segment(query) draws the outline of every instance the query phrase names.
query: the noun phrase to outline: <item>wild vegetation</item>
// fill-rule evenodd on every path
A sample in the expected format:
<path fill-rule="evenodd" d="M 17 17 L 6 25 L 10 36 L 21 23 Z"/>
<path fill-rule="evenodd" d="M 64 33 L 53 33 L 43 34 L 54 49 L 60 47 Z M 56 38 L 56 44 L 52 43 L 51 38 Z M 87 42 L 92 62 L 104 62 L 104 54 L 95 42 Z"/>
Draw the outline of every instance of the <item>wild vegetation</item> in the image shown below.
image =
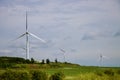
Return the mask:
<path fill-rule="evenodd" d="M 118 67 L 105 67 L 89 66 L 81 66 L 76 64 L 66 63 L 68 62 L 62 63 L 58 61 L 56 59 L 55 62 L 51 62 L 49 59 L 43 60 L 39 63 L 33 59 L 29 60 L 26 60 L 22 58 L 17 58 L 19 59 L 12 57 L 0 57 L 0 80 L 120 80 L 120 68 Z"/>

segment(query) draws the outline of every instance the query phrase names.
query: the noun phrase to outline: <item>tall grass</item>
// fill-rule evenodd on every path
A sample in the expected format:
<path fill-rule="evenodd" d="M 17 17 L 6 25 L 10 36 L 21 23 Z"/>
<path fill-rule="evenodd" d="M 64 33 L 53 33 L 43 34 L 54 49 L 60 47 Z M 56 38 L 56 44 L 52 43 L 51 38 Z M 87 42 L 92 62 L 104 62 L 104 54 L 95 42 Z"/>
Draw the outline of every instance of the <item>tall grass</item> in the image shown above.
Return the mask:
<path fill-rule="evenodd" d="M 73 77 L 69 76 L 65 78 L 67 79 L 64 80 L 120 80 L 120 77 L 119 70 L 109 69 L 103 69 L 105 70 L 101 70 L 97 71 L 99 70 L 91 72 L 81 73 L 75 76 L 71 76 Z"/>
<path fill-rule="evenodd" d="M 87 66 L 80 66 L 72 64 L 66 63 L 52 63 L 48 64 L 13 64 L 15 65 L 11 64 L 10 66 L 8 65 L 1 65 L 2 67 L 0 67 L 0 78 L 3 77 L 3 74 L 7 76 L 8 77 L 10 77 L 11 75 L 9 76 L 5 74 L 7 74 L 6 72 L 10 69 L 13 73 L 11 73 L 15 75 L 12 75 L 12 76 L 16 75 L 17 76 L 19 77 L 21 75 L 21 77 L 23 72 L 25 74 L 22 76 L 26 75 L 28 76 L 28 80 L 29 80 L 29 78 L 33 79 L 37 78 L 36 80 L 39 78 L 42 78 L 42 75 L 44 75 L 48 77 L 52 77 L 51 79 L 57 78 L 55 77 L 58 76 L 60 80 L 59 74 L 55 74 L 58 72 L 63 72 L 65 76 L 65 79 L 63 80 L 120 80 L 120 68 L 101 67 Z M 38 71 L 42 71 L 41 70 L 46 72 L 44 73 L 45 72 L 40 72 Z M 20 75 L 18 75 L 14 73 L 19 73 Z M 22 80 L 24 79 L 19 78 L 18 80 L 20 79 Z M 46 75 L 47 73 L 48 75 L 48 76 Z M 45 78 L 43 79 L 45 80 Z M 1 78 L 0 80 L 2 80 Z M 4 78 L 3 80 L 5 80 Z M 5 66 L 5 69 L 4 67 Z"/>
<path fill-rule="evenodd" d="M 74 80 L 120 80 L 120 76 L 116 74 L 117 75 L 112 76 L 103 74 L 102 76 L 100 75 L 98 75 L 94 73 L 84 73 L 86 74 L 81 74 L 73 79 Z"/>
<path fill-rule="evenodd" d="M 0 74 L 0 80 L 30 80 L 30 76 L 28 71 L 20 71 L 10 70 L 6 70 L 4 73 Z"/>

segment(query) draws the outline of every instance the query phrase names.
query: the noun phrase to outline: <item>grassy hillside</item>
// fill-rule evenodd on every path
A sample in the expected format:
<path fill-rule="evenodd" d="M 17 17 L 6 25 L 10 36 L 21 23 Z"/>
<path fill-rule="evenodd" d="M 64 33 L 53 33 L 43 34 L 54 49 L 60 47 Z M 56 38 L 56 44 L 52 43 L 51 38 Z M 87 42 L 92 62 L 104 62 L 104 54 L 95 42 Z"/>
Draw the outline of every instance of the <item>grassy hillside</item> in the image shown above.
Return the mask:
<path fill-rule="evenodd" d="M 15 57 L 9 57 L 3 56 L 5 57 L 0 57 L 0 63 L 25 63 L 27 61 L 23 58 Z"/>
<path fill-rule="evenodd" d="M 44 62 L 38 62 L 36 61 L 32 58 L 31 60 L 27 60 L 23 58 L 15 57 L 0 57 L 0 68 L 27 68 L 27 69 L 31 68 L 29 69 L 34 68 L 56 68 L 67 67 L 71 67 L 80 66 L 77 64 L 73 64 L 65 62 L 66 63 L 56 62 L 50 62 L 49 60 L 49 63 L 44 63 L 46 62 L 42 63 Z"/>
<path fill-rule="evenodd" d="M 105 67 L 89 66 L 81 66 L 76 64 L 66 63 L 56 62 L 58 63 L 54 62 L 51 62 L 47 64 L 39 63 L 31 63 L 31 60 L 29 64 L 25 62 L 27 61 L 26 60 L 22 58 L 6 57 L 0 57 L 0 75 L 4 74 L 6 72 L 12 71 L 14 73 L 16 71 L 21 74 L 24 73 L 29 76 L 30 75 L 32 70 L 41 71 L 46 72 L 48 76 L 49 77 L 54 74 L 60 72 L 60 73 L 62 72 L 65 76 L 64 80 L 120 80 L 120 67 Z M 39 73 L 38 71 L 37 73 Z M 58 80 L 60 80 L 59 78 Z"/>

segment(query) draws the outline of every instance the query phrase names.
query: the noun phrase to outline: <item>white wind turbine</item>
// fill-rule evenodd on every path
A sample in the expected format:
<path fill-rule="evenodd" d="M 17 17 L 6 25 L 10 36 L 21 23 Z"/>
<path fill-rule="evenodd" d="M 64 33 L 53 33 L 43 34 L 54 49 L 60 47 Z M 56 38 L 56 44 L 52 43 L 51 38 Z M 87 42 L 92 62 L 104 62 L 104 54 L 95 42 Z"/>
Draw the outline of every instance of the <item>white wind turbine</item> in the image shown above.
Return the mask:
<path fill-rule="evenodd" d="M 40 38 L 33 34 L 28 31 L 28 27 L 27 16 L 27 11 L 26 13 L 26 32 L 17 38 L 18 39 L 24 36 L 26 36 L 26 48 L 24 48 L 26 51 L 26 59 L 29 59 L 29 35 L 30 35 L 44 43 L 46 43 L 46 41 Z"/>
<path fill-rule="evenodd" d="M 66 51 L 60 48 L 59 47 L 60 50 L 63 54 L 64 58 L 64 62 L 66 62 L 65 57 L 65 55 Z"/>
<path fill-rule="evenodd" d="M 103 56 L 101 53 L 99 56 L 100 66 L 102 66 Z"/>
<path fill-rule="evenodd" d="M 101 66 L 103 66 L 103 59 L 108 59 L 108 57 L 104 56 L 100 53 L 99 57 L 100 65 Z"/>

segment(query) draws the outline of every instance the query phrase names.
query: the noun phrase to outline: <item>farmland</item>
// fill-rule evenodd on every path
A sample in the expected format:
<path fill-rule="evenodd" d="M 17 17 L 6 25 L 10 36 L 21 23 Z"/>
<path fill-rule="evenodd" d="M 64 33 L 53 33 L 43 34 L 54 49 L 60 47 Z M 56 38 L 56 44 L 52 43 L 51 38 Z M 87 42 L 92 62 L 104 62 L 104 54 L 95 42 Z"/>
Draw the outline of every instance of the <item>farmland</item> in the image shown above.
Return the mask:
<path fill-rule="evenodd" d="M 65 62 L 67 63 L 56 62 L 58 63 L 52 62 L 48 63 L 50 64 L 43 63 L 45 64 L 37 63 L 33 63 L 26 61 L 28 62 L 27 64 L 24 60 L 22 64 L 21 62 L 20 64 L 19 59 L 17 59 L 19 63 L 15 62 L 16 63 L 7 63 L 7 59 L 5 59 L 6 63 L 0 63 L 0 75 L 4 74 L 5 72 L 9 72 L 9 71 L 17 73 L 24 73 L 25 75 L 25 76 L 26 80 L 29 80 L 29 74 L 32 74 L 31 71 L 40 71 L 45 72 L 48 76 L 49 77 L 54 74 L 57 73 L 61 72 L 61 74 L 62 72 L 65 76 L 63 80 L 120 80 L 120 68 L 118 67 L 105 67 L 89 66 L 82 66 L 75 64 Z M 27 79 L 26 77 L 27 75 L 28 77 Z M 60 78 L 59 80 L 61 80 Z"/>

